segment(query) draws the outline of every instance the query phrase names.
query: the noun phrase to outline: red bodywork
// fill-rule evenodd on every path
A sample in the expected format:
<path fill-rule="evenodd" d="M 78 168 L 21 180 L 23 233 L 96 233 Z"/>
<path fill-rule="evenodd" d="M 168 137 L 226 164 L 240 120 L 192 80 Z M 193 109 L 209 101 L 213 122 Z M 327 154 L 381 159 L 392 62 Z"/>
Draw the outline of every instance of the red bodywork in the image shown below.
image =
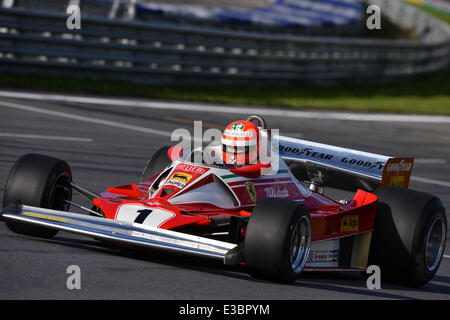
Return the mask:
<path fill-rule="evenodd" d="M 184 172 L 190 178 L 182 188 L 175 185 L 166 185 L 149 199 L 149 190 L 158 175 L 153 176 L 145 182 L 109 188 L 101 194 L 101 198 L 94 198 L 93 205 L 101 209 L 106 217 L 110 219 L 116 219 L 119 206 L 126 204 L 135 204 L 163 210 L 174 213 L 171 218 L 156 227 L 164 229 L 172 229 L 184 226 L 212 226 L 214 218 L 220 217 L 243 216 L 250 216 L 257 200 L 270 196 L 271 189 L 274 185 L 281 186 L 286 193 L 285 198 L 297 201 L 304 204 L 309 210 L 312 222 L 312 238 L 313 242 L 370 231 L 373 227 L 377 204 L 377 197 L 373 194 L 360 190 L 356 192 L 352 200 L 344 205 L 318 193 L 313 192 L 303 196 L 297 187 L 293 177 L 280 177 L 274 176 L 260 177 L 256 179 L 247 178 L 243 180 L 226 183 L 239 199 L 240 206 L 229 209 L 224 209 L 209 203 L 171 204 L 170 199 L 176 195 L 179 195 L 213 182 L 217 177 L 213 175 L 205 175 L 211 168 L 180 163 L 171 172 L 169 176 Z M 251 192 L 245 187 L 250 184 L 254 186 Z M 204 177 L 197 180 L 200 175 Z M 252 192 L 256 193 L 252 198 Z"/>

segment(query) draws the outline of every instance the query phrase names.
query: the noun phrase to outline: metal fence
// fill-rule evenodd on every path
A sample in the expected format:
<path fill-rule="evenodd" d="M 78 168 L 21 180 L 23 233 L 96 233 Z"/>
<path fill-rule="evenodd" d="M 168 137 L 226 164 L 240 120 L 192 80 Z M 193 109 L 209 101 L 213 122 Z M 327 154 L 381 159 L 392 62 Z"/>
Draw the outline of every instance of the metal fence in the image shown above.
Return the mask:
<path fill-rule="evenodd" d="M 437 71 L 447 67 L 449 63 L 450 45 L 448 29 L 435 26 L 431 33 L 437 35 L 421 41 L 398 41 L 338 38 L 286 36 L 275 36 L 244 32 L 233 32 L 205 27 L 183 26 L 151 22 L 128 21 L 89 17 L 81 19 L 81 30 L 68 30 L 66 26 L 67 15 L 56 13 L 41 13 L 3 7 L 0 11 L 0 71 L 12 73 L 31 73 L 64 75 L 78 77 L 117 79 L 141 83 L 174 84 L 294 84 L 306 81 L 326 83 L 345 80 L 356 81 L 382 81 Z"/>
<path fill-rule="evenodd" d="M 32 0 L 3 0 L 3 4 L 8 1 L 10 7 L 42 12 L 65 13 L 66 9 L 69 4 L 75 4 L 79 5 L 84 17 L 104 17 L 128 20 L 136 20 L 168 23 L 180 25 L 190 25 L 203 26 L 224 29 L 231 31 L 244 31 L 273 34 L 323 35 L 338 36 L 357 36 L 361 34 L 363 27 L 362 21 L 347 23 L 313 24 L 313 25 L 297 27 L 263 23 L 259 23 L 255 24 L 248 21 L 225 20 L 206 16 L 204 11 L 196 15 L 183 14 L 179 12 L 170 14 L 157 10 L 147 10 L 143 0 Z M 333 11 L 330 8 L 328 14 L 322 10 L 322 15 L 328 19 Z M 271 20 L 271 8 L 266 14 L 266 20 Z"/>
<path fill-rule="evenodd" d="M 417 35 L 421 42 L 430 43 L 444 43 L 450 41 L 450 29 L 448 24 L 439 20 L 436 18 L 414 6 L 399 0 L 367 0 L 367 4 L 373 4 L 379 6 L 383 15 L 397 25 L 404 29 Z"/>

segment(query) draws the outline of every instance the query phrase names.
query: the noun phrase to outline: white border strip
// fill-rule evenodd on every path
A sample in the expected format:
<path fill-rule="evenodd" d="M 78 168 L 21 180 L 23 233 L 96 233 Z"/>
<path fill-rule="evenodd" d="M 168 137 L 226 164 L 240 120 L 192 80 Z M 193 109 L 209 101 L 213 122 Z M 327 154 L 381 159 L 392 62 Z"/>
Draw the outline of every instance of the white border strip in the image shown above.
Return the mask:
<path fill-rule="evenodd" d="M 365 113 L 334 112 L 322 111 L 308 111 L 281 109 L 253 107 L 231 107 L 227 105 L 212 105 L 175 102 L 152 101 L 128 99 L 79 96 L 52 94 L 0 91 L 0 97 L 46 101 L 74 103 L 81 103 L 101 105 L 106 105 L 112 107 L 131 107 L 170 110 L 179 110 L 205 112 L 212 113 L 247 114 L 258 114 L 264 116 L 274 116 L 313 119 L 330 120 L 362 121 L 379 122 L 407 122 L 430 123 L 450 123 L 450 116 L 412 115 L 405 114 Z"/>

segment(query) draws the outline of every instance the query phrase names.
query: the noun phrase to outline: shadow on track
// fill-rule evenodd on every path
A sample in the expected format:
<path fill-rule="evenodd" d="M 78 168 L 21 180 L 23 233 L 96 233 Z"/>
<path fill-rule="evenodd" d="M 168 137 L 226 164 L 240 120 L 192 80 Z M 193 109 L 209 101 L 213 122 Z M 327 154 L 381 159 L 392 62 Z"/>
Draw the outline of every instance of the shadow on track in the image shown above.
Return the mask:
<path fill-rule="evenodd" d="M 439 283 L 450 284 L 450 277 L 440 276 L 436 276 L 431 283 L 420 289 L 403 287 L 386 283 L 382 283 L 382 290 L 371 290 L 367 289 L 365 281 L 358 273 L 344 272 L 346 273 L 331 273 L 305 272 L 297 281 L 292 284 L 281 284 L 263 280 L 255 279 L 249 276 L 244 265 L 231 266 L 225 265 L 219 262 L 203 258 L 199 258 L 193 259 L 189 256 L 158 251 L 153 251 L 145 249 L 126 249 L 93 240 L 87 240 L 70 238 L 65 236 L 58 236 L 51 240 L 37 239 L 37 240 L 55 245 L 86 250 L 100 254 L 110 255 L 147 262 L 160 265 L 197 271 L 204 273 L 236 279 L 266 284 L 269 286 L 286 286 L 306 288 L 331 292 L 351 294 L 358 296 L 365 296 L 369 299 L 373 298 L 411 300 L 415 300 L 419 299 L 407 294 L 416 292 L 419 290 L 429 293 L 450 294 L 450 287 Z M 391 291 L 403 291 L 400 295 Z M 316 293 L 311 299 L 317 299 Z"/>

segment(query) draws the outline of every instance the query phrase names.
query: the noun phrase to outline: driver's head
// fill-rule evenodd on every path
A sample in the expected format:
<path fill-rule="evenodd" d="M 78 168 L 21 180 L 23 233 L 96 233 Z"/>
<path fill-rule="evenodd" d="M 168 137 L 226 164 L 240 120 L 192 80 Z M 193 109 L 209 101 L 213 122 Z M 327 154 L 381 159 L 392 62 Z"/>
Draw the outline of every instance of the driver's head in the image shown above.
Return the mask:
<path fill-rule="evenodd" d="M 259 148 L 259 137 L 260 135 L 258 127 L 250 121 L 242 120 L 238 120 L 228 125 L 225 129 L 222 136 L 223 154 L 223 160 L 225 164 L 241 165 L 253 163 L 257 163 Z"/>

